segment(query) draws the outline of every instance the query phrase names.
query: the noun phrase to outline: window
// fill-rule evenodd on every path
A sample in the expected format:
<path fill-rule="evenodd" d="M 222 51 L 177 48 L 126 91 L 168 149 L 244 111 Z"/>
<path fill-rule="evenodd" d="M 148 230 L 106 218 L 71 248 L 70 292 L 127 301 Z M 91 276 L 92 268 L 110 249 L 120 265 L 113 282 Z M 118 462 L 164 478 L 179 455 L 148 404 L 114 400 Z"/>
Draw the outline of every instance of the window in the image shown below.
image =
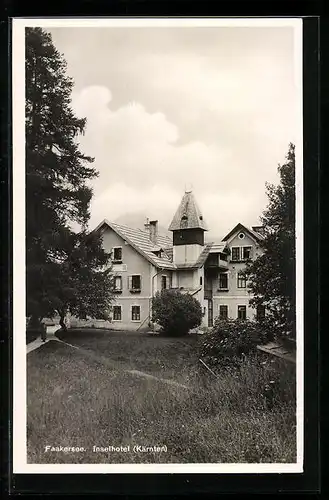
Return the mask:
<path fill-rule="evenodd" d="M 122 247 L 114 247 L 113 250 L 113 262 L 122 262 Z"/>
<path fill-rule="evenodd" d="M 240 288 L 246 288 L 246 278 L 244 273 L 240 272 L 238 273 L 237 282 L 237 287 Z"/>
<path fill-rule="evenodd" d="M 240 240 L 241 239 L 244 239 L 245 237 L 245 235 L 242 231 L 239 235 Z"/>
<path fill-rule="evenodd" d="M 122 317 L 121 308 L 121 306 L 117 305 L 115 306 L 113 306 L 113 321 L 121 321 Z"/>
<path fill-rule="evenodd" d="M 219 253 L 219 259 L 225 261 L 227 261 L 227 254 L 225 253 Z"/>
<path fill-rule="evenodd" d="M 114 291 L 117 292 L 121 292 L 122 290 L 122 277 L 120 276 L 115 276 L 114 281 Z"/>
<path fill-rule="evenodd" d="M 128 286 L 130 291 L 133 292 L 140 292 L 141 290 L 141 276 L 139 275 L 133 275 L 128 277 Z"/>
<path fill-rule="evenodd" d="M 200 285 L 201 287 L 203 283 L 202 276 L 200 276 Z"/>
<path fill-rule="evenodd" d="M 226 273 L 220 273 L 219 276 L 219 289 L 222 290 L 228 290 L 228 274 Z"/>
<path fill-rule="evenodd" d="M 239 261 L 240 259 L 240 247 L 232 247 L 232 255 L 231 260 L 234 261 Z"/>
<path fill-rule="evenodd" d="M 167 287 L 167 277 L 166 275 L 162 275 L 161 282 L 161 289 L 166 289 Z"/>
<path fill-rule="evenodd" d="M 257 320 L 260 320 L 264 318 L 265 316 L 265 306 L 261 305 L 258 305 L 256 311 L 256 316 Z"/>
<path fill-rule="evenodd" d="M 252 247 L 250 246 L 245 246 L 247 247 L 242 247 L 242 260 L 247 260 L 251 259 L 252 253 Z"/>
<path fill-rule="evenodd" d="M 140 306 L 132 306 L 131 312 L 132 314 L 132 321 L 140 321 Z"/>
<path fill-rule="evenodd" d="M 246 306 L 242 305 L 238 305 L 238 319 L 243 320 L 247 319 L 246 318 Z"/>
<path fill-rule="evenodd" d="M 228 306 L 226 305 L 220 305 L 219 308 L 219 317 L 222 319 L 227 319 L 228 317 Z"/>

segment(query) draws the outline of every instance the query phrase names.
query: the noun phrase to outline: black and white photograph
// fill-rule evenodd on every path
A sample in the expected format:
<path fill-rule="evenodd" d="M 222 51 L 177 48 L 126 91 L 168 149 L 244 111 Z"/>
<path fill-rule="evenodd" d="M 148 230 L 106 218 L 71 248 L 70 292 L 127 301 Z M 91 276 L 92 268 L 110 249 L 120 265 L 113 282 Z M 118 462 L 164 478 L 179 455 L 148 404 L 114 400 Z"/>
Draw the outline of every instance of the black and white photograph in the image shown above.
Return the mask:
<path fill-rule="evenodd" d="M 15 472 L 143 472 L 303 472 L 303 216 L 302 20 L 293 18 L 225 19 L 180 18 L 84 19 L 13 19 L 13 162 L 14 320 L 13 324 L 14 382 L 13 448 Z"/>

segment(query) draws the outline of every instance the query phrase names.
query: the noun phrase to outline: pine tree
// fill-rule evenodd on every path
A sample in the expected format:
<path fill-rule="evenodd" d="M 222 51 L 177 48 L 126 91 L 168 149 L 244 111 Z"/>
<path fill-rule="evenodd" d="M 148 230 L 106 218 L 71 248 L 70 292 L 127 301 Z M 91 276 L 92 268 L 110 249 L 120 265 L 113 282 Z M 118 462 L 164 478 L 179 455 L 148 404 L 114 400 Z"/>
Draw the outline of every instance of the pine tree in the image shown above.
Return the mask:
<path fill-rule="evenodd" d="M 265 239 L 260 243 L 263 253 L 253 262 L 249 263 L 246 268 L 250 291 L 254 295 L 249 304 L 255 307 L 265 306 L 267 311 L 267 321 L 271 326 L 275 335 L 281 338 L 287 337 L 295 339 L 295 315 L 296 311 L 295 302 L 296 297 L 295 256 L 295 146 L 290 144 L 285 163 L 278 166 L 280 182 L 278 186 L 266 184 L 269 202 L 261 217 Z"/>
<path fill-rule="evenodd" d="M 89 209 L 92 191 L 88 183 L 99 174 L 91 165 L 94 159 L 80 152 L 78 140 L 79 135 L 85 132 L 86 118 L 77 118 L 71 108 L 71 93 L 74 81 L 66 75 L 66 63 L 63 57 L 53 45 L 51 35 L 40 28 L 26 28 L 26 235 L 27 315 L 39 320 L 43 317 L 52 315 L 57 311 L 66 309 L 70 301 L 74 307 L 76 300 L 72 294 L 79 289 L 87 304 L 86 296 L 90 288 L 82 289 L 77 282 L 82 276 L 82 264 L 80 264 L 81 275 L 75 275 L 75 286 L 72 282 L 73 277 L 68 275 L 67 269 L 73 270 L 71 263 L 78 243 L 86 239 L 86 228 L 90 216 Z M 93 251 L 85 254 L 90 260 L 84 263 L 89 269 L 89 283 L 93 282 L 91 272 L 108 261 L 108 257 L 93 236 Z M 75 235 L 72 229 L 73 223 L 81 227 L 81 234 Z"/>

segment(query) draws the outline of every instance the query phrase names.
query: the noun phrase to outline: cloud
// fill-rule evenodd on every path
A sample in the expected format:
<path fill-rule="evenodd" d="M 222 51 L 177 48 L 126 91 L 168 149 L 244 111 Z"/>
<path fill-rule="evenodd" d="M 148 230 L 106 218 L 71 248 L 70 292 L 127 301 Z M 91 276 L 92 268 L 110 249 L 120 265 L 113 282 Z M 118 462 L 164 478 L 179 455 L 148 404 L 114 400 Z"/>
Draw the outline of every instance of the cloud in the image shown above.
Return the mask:
<path fill-rule="evenodd" d="M 87 117 L 86 134 L 79 139 L 82 151 L 95 157 L 95 167 L 101 174 L 93 184 L 94 193 L 91 226 L 96 226 L 104 217 L 112 220 L 126 213 L 143 213 L 151 218 L 158 218 L 161 224 L 168 225 L 187 184 L 191 184 L 212 234 L 222 235 L 238 222 L 254 225 L 266 204 L 265 181 L 277 182 L 277 164 L 283 161 L 290 141 L 296 141 L 296 95 L 294 83 L 293 40 L 291 29 L 218 29 L 214 30 L 150 29 L 52 29 L 56 47 L 63 53 L 68 63 L 68 74 L 74 78 L 73 108 L 78 116 Z"/>
<path fill-rule="evenodd" d="M 237 162 L 232 151 L 222 149 L 216 144 L 207 144 L 201 141 L 193 141 L 179 144 L 179 131 L 177 126 L 169 121 L 162 112 L 148 113 L 141 103 L 131 102 L 115 110 L 111 109 L 112 97 L 110 89 L 102 86 L 91 86 L 73 94 L 72 107 L 77 115 L 87 117 L 86 132 L 80 143 L 82 150 L 95 157 L 95 165 L 100 174 L 99 178 L 94 184 L 94 196 L 91 208 L 91 227 L 96 226 L 104 217 L 113 220 L 125 213 L 139 212 L 156 219 L 168 226 L 187 184 L 192 186 L 210 228 L 209 237 L 226 232 L 239 221 L 251 224 L 255 222 L 265 201 L 263 185 L 256 197 L 254 189 L 247 190 L 251 172 L 242 164 Z"/>
<path fill-rule="evenodd" d="M 179 132 L 177 126 L 169 121 L 162 112 L 148 113 L 141 103 L 135 102 L 128 103 L 116 110 L 111 109 L 111 93 L 109 89 L 102 87 L 89 87 L 73 95 L 73 108 L 77 115 L 87 117 L 87 126 L 85 136 L 81 138 L 81 145 L 84 151 L 96 158 L 95 165 L 100 172 L 100 181 L 97 186 L 98 193 L 112 184 L 118 182 L 144 189 L 150 188 L 156 184 L 176 186 L 181 192 L 187 182 L 206 188 L 211 186 L 209 179 L 217 180 L 218 176 L 218 169 L 226 163 L 230 156 L 230 151 L 221 149 L 216 145 L 208 145 L 201 141 L 194 141 L 178 146 Z"/>

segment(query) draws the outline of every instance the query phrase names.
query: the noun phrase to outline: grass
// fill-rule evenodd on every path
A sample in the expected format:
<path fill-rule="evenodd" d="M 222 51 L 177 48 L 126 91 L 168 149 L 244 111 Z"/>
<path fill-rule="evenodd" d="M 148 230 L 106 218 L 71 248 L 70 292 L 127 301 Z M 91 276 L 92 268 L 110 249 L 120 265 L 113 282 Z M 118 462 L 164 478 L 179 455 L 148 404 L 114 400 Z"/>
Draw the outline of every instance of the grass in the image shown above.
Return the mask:
<path fill-rule="evenodd" d="M 67 340 L 84 348 L 81 352 L 61 343 L 51 342 L 28 354 L 28 463 L 251 463 L 296 462 L 294 382 L 290 367 L 285 364 L 261 363 L 258 357 L 246 359 L 237 372 L 222 371 L 217 379 L 198 370 L 195 364 L 195 338 L 181 341 L 126 334 L 119 334 L 82 332 Z M 176 387 L 154 380 L 143 379 L 129 374 L 122 369 L 114 369 L 102 362 L 111 357 L 123 368 L 134 368 L 167 377 L 170 373 L 187 382 L 191 390 Z M 93 446 L 110 446 L 130 445 L 130 453 L 93 453 Z M 46 445 L 86 447 L 83 453 L 44 452 Z M 167 446 L 167 452 L 133 453 L 133 445 L 150 446 Z"/>
<path fill-rule="evenodd" d="M 158 335 L 154 336 L 137 332 L 123 332 L 93 329 L 71 329 L 66 332 L 61 332 L 57 334 L 60 339 L 80 347 L 100 357 L 104 360 L 108 359 L 113 363 L 119 363 L 123 369 L 130 369 L 143 371 L 158 377 L 168 379 L 173 379 L 184 384 L 190 381 L 198 361 L 196 346 L 198 337 L 192 335 L 185 338 L 167 338 Z"/>

